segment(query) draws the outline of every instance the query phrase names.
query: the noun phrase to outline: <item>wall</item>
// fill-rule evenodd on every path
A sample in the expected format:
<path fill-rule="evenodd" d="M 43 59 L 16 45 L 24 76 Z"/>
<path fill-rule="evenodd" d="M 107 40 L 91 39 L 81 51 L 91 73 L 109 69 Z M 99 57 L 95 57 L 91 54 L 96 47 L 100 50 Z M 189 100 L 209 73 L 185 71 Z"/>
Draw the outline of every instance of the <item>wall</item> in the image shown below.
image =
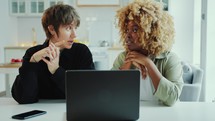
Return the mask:
<path fill-rule="evenodd" d="M 44 42 L 46 38 L 45 39 L 45 34 L 42 27 L 41 22 L 41 17 L 19 17 L 17 18 L 18 28 L 18 40 L 19 44 L 26 42 L 32 42 L 32 28 L 34 28 L 36 32 L 37 43 L 42 43 Z"/>
<path fill-rule="evenodd" d="M 193 32 L 194 30 L 193 34 L 194 33 L 193 37 L 194 35 L 193 42 L 193 62 L 194 64 L 199 66 L 200 64 L 200 56 L 201 50 L 200 52 L 201 46 L 201 6 L 202 8 L 201 4 L 202 6 L 201 1 L 203 0 L 195 0 L 194 7 L 194 28 Z"/>
<path fill-rule="evenodd" d="M 177 53 L 182 60 L 185 61 L 192 63 L 193 63 L 193 40 L 194 22 L 194 0 L 169 0 L 170 2 L 169 10 L 170 14 L 174 17 L 175 27 L 176 31 L 175 44 L 173 48 L 173 51 Z"/>
<path fill-rule="evenodd" d="M 8 6 L 8 2 L 7 0 L 3 0 L 3 2 L 2 0 L 0 6 L 1 10 L 0 13 L 1 17 L 0 22 L 1 20 L 0 24 L 1 28 L 0 26 L 0 63 L 3 63 L 4 61 L 4 46 L 7 46 L 13 44 L 17 42 L 17 19 L 14 17 L 9 16 L 9 11 L 8 13 L 9 8 Z M 5 86 L 4 79 L 4 74 L 0 74 L 0 92 L 5 89 L 4 84 Z"/>
<path fill-rule="evenodd" d="M 215 102 L 215 89 L 214 72 L 215 66 L 214 59 L 215 61 L 214 55 L 215 35 L 214 37 L 215 29 L 215 25 L 214 20 L 215 22 L 214 9 L 215 1 L 213 0 L 207 0 L 208 2 L 207 7 L 208 5 L 207 14 L 207 35 L 206 48 L 205 48 L 207 53 L 206 56 L 206 87 L 206 101 L 212 102 L 213 101 Z"/>
<path fill-rule="evenodd" d="M 107 40 L 111 45 L 114 41 L 118 41 L 117 38 L 117 34 L 113 32 L 116 32 L 115 23 L 114 25 L 115 17 L 115 11 L 120 7 L 77 7 L 77 11 L 79 12 L 81 19 L 81 24 L 77 32 L 80 39 L 87 39 L 91 42 L 89 44 L 92 46 L 99 46 L 99 44 L 101 41 L 102 40 Z"/>

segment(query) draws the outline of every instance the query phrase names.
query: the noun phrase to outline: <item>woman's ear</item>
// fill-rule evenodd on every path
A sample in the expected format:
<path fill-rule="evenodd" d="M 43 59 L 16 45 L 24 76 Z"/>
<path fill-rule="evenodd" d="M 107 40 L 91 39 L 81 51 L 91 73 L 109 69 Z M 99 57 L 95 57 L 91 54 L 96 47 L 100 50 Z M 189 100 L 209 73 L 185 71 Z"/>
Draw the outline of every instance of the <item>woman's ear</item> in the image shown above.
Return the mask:
<path fill-rule="evenodd" d="M 48 28 L 48 29 L 52 36 L 56 35 L 54 34 L 56 33 L 54 28 L 53 25 L 49 25 Z"/>

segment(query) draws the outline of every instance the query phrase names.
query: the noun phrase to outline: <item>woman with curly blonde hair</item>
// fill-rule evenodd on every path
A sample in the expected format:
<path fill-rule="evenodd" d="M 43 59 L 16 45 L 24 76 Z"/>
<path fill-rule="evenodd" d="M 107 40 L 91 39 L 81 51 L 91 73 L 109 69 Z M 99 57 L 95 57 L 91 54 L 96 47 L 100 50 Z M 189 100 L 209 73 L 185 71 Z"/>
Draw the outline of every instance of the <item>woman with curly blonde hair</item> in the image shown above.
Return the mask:
<path fill-rule="evenodd" d="M 174 42 L 174 25 L 172 17 L 164 10 L 162 4 L 153 0 L 135 0 L 135 1 L 122 8 L 118 10 L 116 16 L 120 32 L 121 40 L 125 48 L 125 51 L 119 54 L 114 63 L 112 69 L 122 69 L 120 70 L 133 69 L 138 68 L 141 72 L 142 79 L 141 77 L 140 100 L 157 100 L 162 102 L 166 105 L 170 106 L 174 104 L 179 98 L 183 85 L 182 73 L 182 69 L 181 62 L 177 55 L 170 51 Z"/>

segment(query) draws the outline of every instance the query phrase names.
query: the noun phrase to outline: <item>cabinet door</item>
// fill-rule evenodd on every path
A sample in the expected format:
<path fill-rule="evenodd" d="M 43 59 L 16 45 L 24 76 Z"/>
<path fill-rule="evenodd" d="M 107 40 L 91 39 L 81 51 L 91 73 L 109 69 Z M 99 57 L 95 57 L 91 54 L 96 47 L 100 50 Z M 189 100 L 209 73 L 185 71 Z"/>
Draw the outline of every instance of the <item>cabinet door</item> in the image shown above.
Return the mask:
<path fill-rule="evenodd" d="M 25 15 L 26 13 L 26 9 L 27 11 L 26 6 L 26 1 L 24 0 L 10 0 L 10 13 L 13 15 Z"/>
<path fill-rule="evenodd" d="M 43 11 L 44 13 L 45 7 L 45 1 L 43 0 L 31 0 L 30 5 L 30 14 L 33 15 L 42 15 Z"/>
<path fill-rule="evenodd" d="M 48 7 L 52 6 L 57 4 L 64 3 L 64 0 L 49 0 Z"/>
<path fill-rule="evenodd" d="M 41 16 L 45 9 L 49 8 L 49 7 L 59 3 L 62 3 L 66 0 L 9 0 L 10 9 L 10 13 L 11 15 L 20 16 Z"/>
<path fill-rule="evenodd" d="M 77 5 L 81 7 L 88 6 L 88 7 L 91 6 L 119 6 L 120 5 L 120 1 L 118 0 L 77 0 Z"/>
<path fill-rule="evenodd" d="M 27 49 L 28 48 L 20 48 L 22 49 L 18 48 L 19 49 L 15 48 L 5 48 L 4 51 L 5 63 L 10 63 L 12 58 L 17 59 L 22 59 L 22 58 L 24 55 Z M 9 78 L 9 82 L 10 88 L 13 84 L 15 79 L 18 74 L 19 73 L 12 73 L 14 74 L 9 74 L 8 80 Z"/>

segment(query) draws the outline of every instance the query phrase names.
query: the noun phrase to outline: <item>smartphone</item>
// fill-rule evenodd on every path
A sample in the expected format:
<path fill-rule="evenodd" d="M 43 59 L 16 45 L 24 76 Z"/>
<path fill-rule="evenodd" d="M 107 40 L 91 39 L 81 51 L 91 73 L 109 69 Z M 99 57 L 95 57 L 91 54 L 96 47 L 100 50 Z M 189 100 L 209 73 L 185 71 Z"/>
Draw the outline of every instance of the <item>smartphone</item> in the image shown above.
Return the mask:
<path fill-rule="evenodd" d="M 31 110 L 33 111 L 25 112 L 20 114 L 14 115 L 11 117 L 14 119 L 18 119 L 22 120 L 30 118 L 41 115 L 46 114 L 46 111 L 36 110 Z"/>

